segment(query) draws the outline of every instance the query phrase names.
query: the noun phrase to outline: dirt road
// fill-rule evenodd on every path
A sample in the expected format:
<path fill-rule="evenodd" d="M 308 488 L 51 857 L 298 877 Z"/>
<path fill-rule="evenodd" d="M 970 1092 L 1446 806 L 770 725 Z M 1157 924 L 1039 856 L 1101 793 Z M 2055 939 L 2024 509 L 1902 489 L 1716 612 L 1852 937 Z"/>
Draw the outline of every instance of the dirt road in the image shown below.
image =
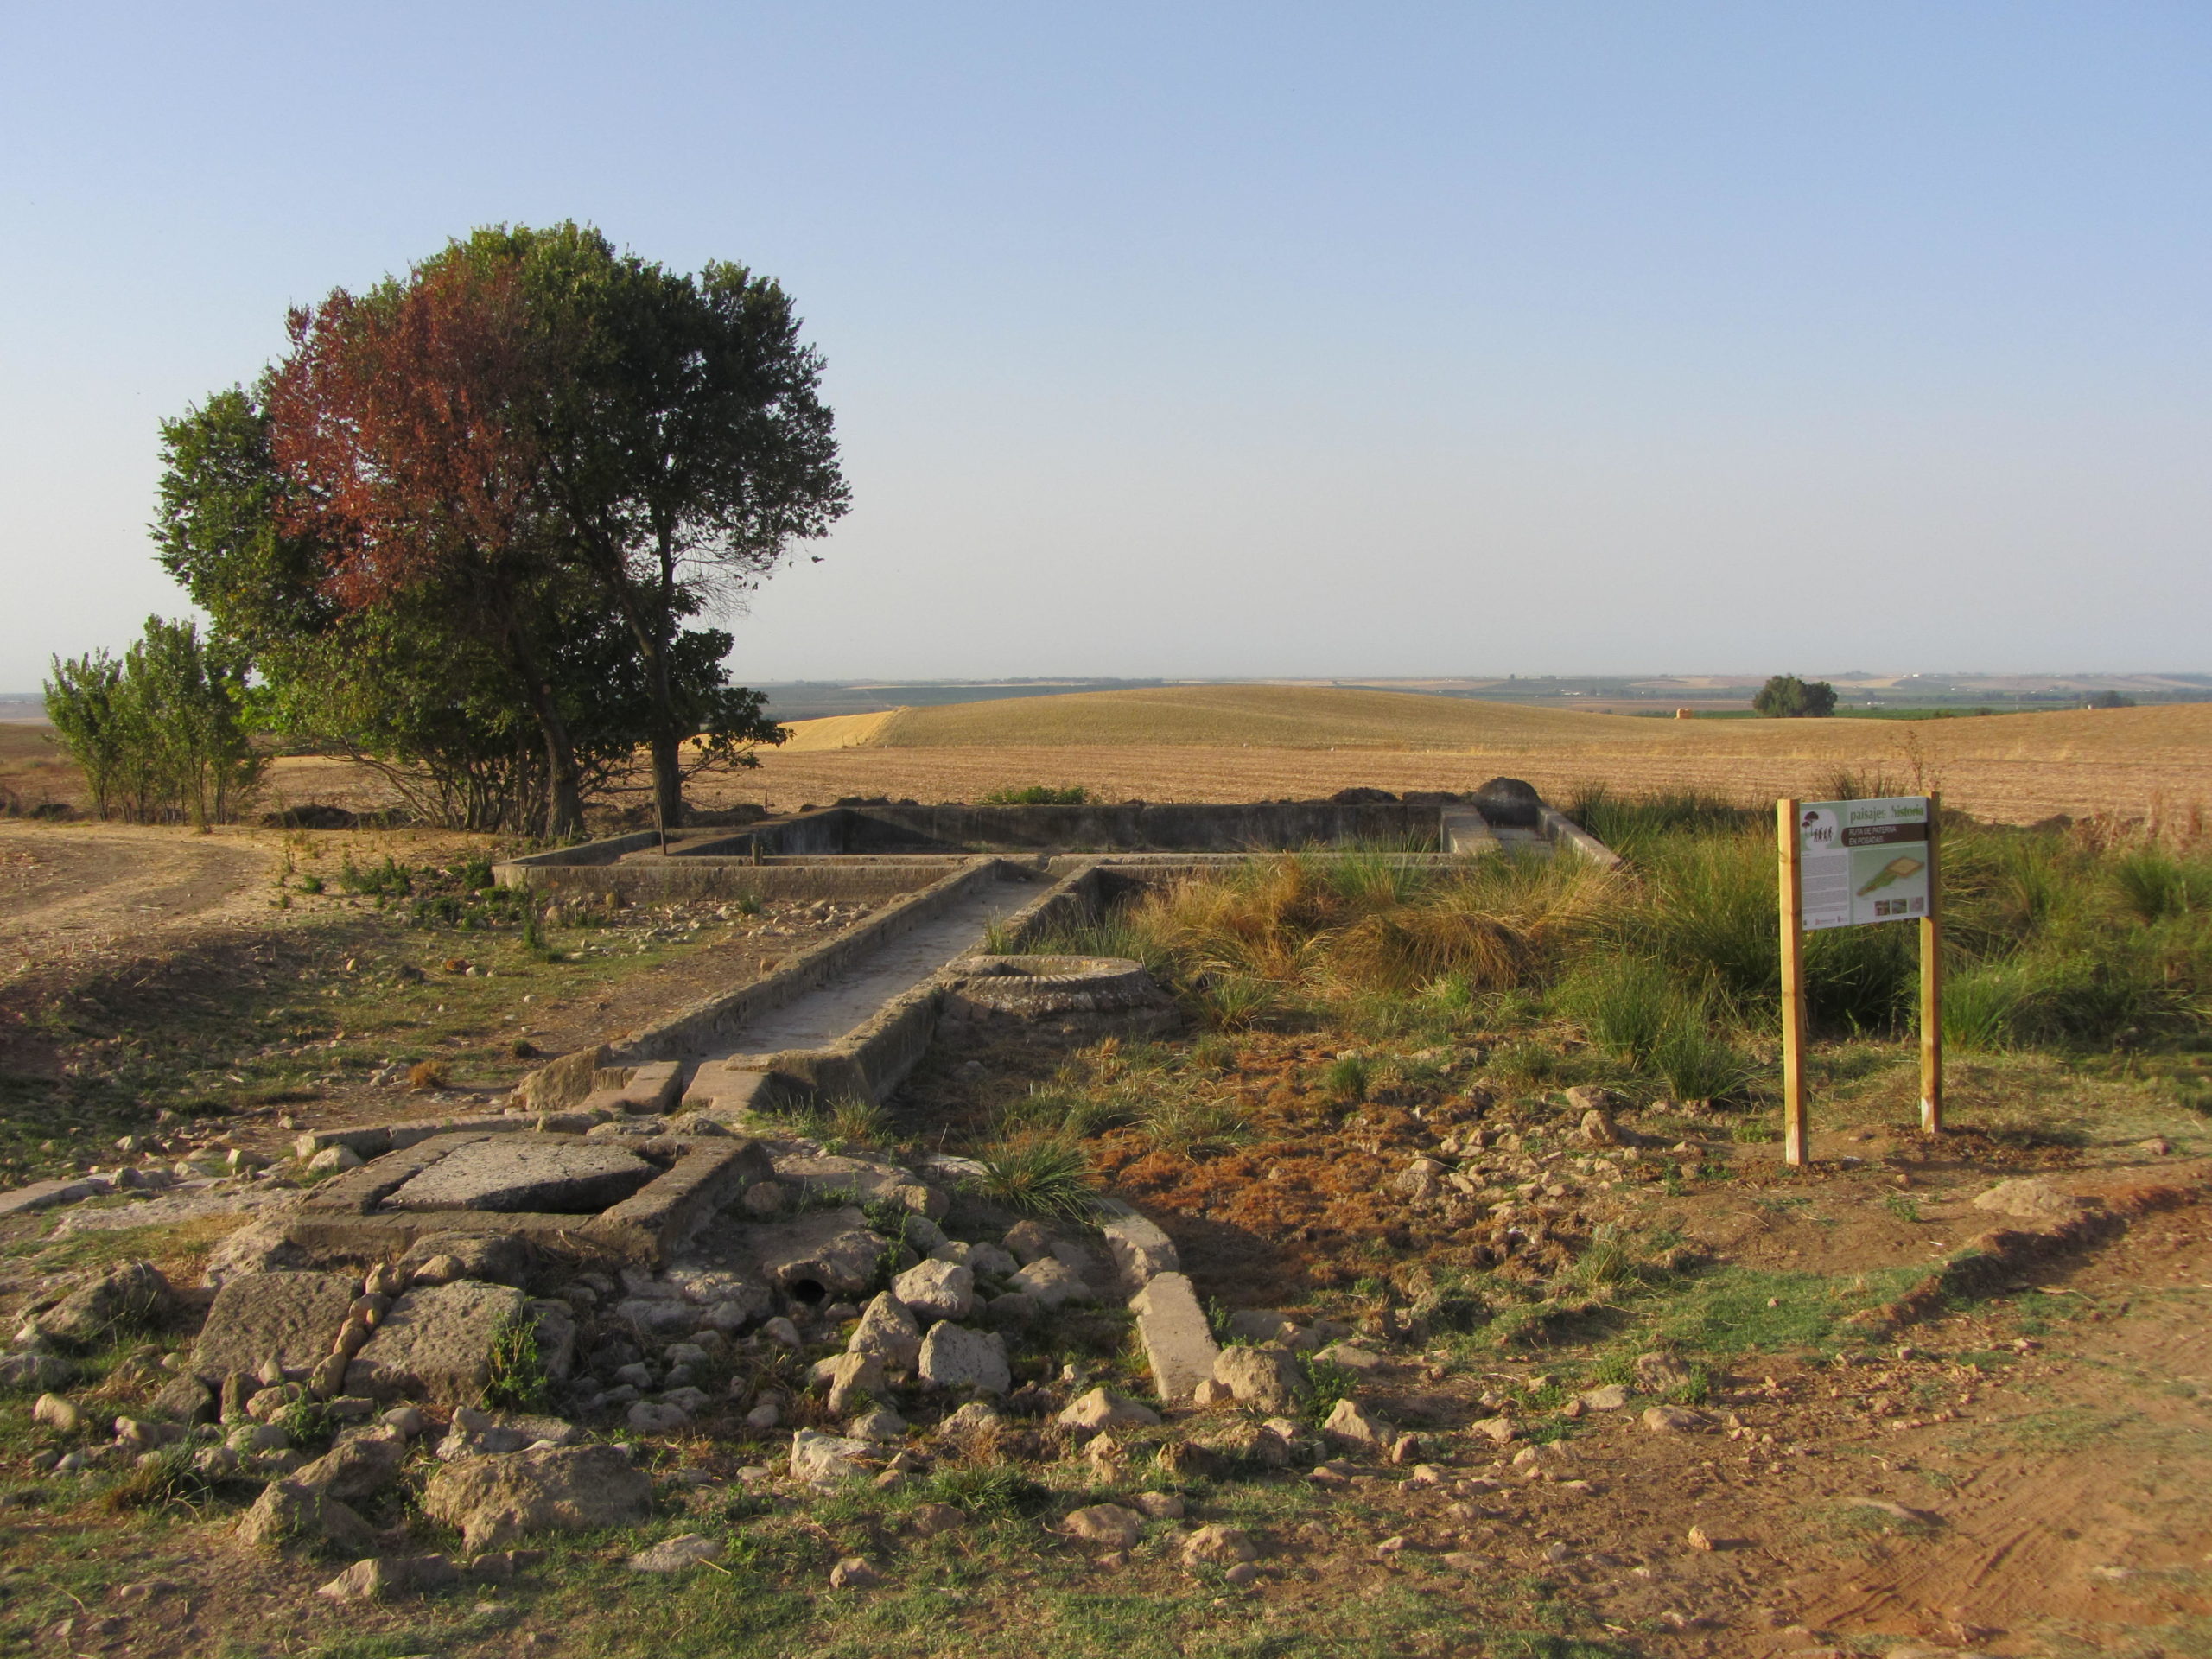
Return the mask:
<path fill-rule="evenodd" d="M 3 978 L 16 978 L 55 963 L 95 957 L 123 948 L 142 952 L 166 933 L 265 914 L 278 848 L 276 836 L 239 830 L 199 836 L 174 828 L 0 822 L 0 957 L 7 963 Z"/>

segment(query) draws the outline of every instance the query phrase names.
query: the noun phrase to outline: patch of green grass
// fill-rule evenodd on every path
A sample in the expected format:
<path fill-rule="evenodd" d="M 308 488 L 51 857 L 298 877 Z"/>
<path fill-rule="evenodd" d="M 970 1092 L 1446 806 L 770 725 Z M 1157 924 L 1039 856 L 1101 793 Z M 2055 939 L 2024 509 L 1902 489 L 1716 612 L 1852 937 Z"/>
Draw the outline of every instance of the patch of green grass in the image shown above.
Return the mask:
<path fill-rule="evenodd" d="M 1808 1273 L 1771 1272 L 1725 1266 L 1687 1278 L 1646 1316 L 1649 1330 L 1675 1347 L 1720 1358 L 1745 1353 L 1772 1353 L 1801 1349 L 1827 1350 L 1842 1345 L 1847 1316 L 1890 1300 L 1923 1275 L 1918 1268 L 1900 1268 L 1835 1277 Z"/>

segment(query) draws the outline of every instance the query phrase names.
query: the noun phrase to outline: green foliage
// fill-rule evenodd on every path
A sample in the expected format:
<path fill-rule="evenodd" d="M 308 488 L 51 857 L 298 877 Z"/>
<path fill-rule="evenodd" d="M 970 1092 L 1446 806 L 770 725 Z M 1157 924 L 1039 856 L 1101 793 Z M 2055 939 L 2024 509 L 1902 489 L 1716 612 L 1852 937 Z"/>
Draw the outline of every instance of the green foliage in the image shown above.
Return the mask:
<path fill-rule="evenodd" d="M 982 1198 L 1017 1212 L 1050 1217 L 1083 1219 L 1091 1215 L 1099 1181 L 1082 1146 L 1071 1137 L 1040 1134 L 1004 1141 L 982 1150 L 976 1156 L 984 1172 L 975 1182 Z"/>
<path fill-rule="evenodd" d="M 139 823 L 182 817 L 199 827 L 231 819 L 249 800 L 266 763 L 251 744 L 252 699 L 238 654 L 201 642 L 195 624 L 148 618 L 143 636 L 118 663 L 103 651 L 66 662 L 56 658 L 45 688 L 45 708 L 60 741 L 84 773 L 97 816 L 117 814 Z"/>
<path fill-rule="evenodd" d="M 980 798 L 978 804 L 990 805 L 1080 805 L 1089 804 L 1092 798 L 1084 786 L 1058 787 L 1033 785 L 1022 786 L 1002 786 L 986 791 Z"/>
<path fill-rule="evenodd" d="M 1754 712 L 1762 716 L 1773 718 L 1824 717 L 1834 715 L 1837 696 L 1832 684 L 1823 681 L 1807 682 L 1792 674 L 1771 676 L 1753 699 Z"/>
<path fill-rule="evenodd" d="M 1347 1368 L 1301 1351 L 1297 1357 L 1297 1365 L 1306 1389 L 1301 1414 L 1311 1426 L 1318 1429 L 1339 1402 L 1356 1396 L 1358 1377 Z"/>
<path fill-rule="evenodd" d="M 753 765 L 754 746 L 782 740 L 760 694 L 727 683 L 728 632 L 688 626 L 716 588 L 743 588 L 845 510 L 830 415 L 819 398 L 820 359 L 801 343 L 789 297 L 772 281 L 722 263 L 687 276 L 615 251 L 595 231 L 569 226 L 483 231 L 358 298 L 340 292 L 313 311 L 283 370 L 214 396 L 165 426 L 159 556 L 265 684 L 273 726 L 300 743 L 351 755 L 378 772 L 418 816 L 472 830 L 512 829 L 541 821 L 555 799 L 650 787 L 677 823 L 682 779 L 702 768 Z M 458 560 L 450 547 L 485 548 L 479 524 L 432 562 L 391 572 L 372 594 L 334 582 L 346 525 L 303 472 L 316 452 L 303 398 L 335 393 L 344 377 L 307 373 L 305 353 L 328 342 L 321 369 L 342 368 L 346 353 L 375 345 L 387 320 L 441 289 L 470 286 L 520 309 L 517 372 L 500 382 L 484 429 L 531 432 L 499 481 L 505 521 L 529 527 L 498 559 Z M 404 444 L 353 480 L 373 493 L 405 471 L 467 459 L 416 453 Z M 652 753 L 640 785 L 639 744 Z"/>
<path fill-rule="evenodd" d="M 890 1147 L 895 1137 L 891 1117 L 883 1107 L 863 1096 L 843 1096 L 830 1103 L 827 1112 L 830 1137 L 846 1146 L 878 1149 Z"/>
<path fill-rule="evenodd" d="M 533 1410 L 543 1403 L 551 1382 L 538 1344 L 536 1319 L 525 1312 L 505 1319 L 493 1333 L 484 1402 L 493 1409 Z"/>
<path fill-rule="evenodd" d="M 1372 1084 L 1372 1069 L 1368 1061 L 1357 1054 L 1344 1054 L 1335 1058 L 1324 1071 L 1321 1081 L 1325 1091 L 1333 1099 L 1344 1103 L 1354 1103 L 1366 1099 Z"/>

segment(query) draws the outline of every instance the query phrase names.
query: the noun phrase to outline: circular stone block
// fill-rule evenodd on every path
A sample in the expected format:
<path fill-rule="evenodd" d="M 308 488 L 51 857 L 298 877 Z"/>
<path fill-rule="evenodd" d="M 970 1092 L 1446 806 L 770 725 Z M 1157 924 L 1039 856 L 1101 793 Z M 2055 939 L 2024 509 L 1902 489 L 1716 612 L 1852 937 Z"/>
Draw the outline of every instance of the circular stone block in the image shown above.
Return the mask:
<path fill-rule="evenodd" d="M 1153 1006 L 1163 1001 L 1163 994 L 1141 963 L 1129 959 L 1068 956 L 979 956 L 962 961 L 951 998 L 976 1010 L 1032 1018 L 1072 1013 L 1099 1013 Z"/>
<path fill-rule="evenodd" d="M 547 1139 L 518 1132 L 463 1145 L 389 1194 L 381 1207 L 405 1211 L 466 1210 L 498 1212 L 597 1213 L 632 1196 L 661 1173 L 656 1166 L 612 1142 Z"/>

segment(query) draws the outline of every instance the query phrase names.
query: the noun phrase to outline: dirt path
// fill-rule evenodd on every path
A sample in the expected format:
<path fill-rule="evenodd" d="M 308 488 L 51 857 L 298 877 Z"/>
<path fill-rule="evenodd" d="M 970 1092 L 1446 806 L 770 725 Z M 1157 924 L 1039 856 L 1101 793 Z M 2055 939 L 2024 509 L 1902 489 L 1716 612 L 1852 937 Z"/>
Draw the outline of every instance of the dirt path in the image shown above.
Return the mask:
<path fill-rule="evenodd" d="M 9 977 L 17 977 L 59 962 L 156 945 L 165 933 L 267 915 L 267 892 L 277 851 L 275 838 L 245 830 L 197 836 L 172 828 L 0 823 L 0 952 L 9 960 Z"/>

